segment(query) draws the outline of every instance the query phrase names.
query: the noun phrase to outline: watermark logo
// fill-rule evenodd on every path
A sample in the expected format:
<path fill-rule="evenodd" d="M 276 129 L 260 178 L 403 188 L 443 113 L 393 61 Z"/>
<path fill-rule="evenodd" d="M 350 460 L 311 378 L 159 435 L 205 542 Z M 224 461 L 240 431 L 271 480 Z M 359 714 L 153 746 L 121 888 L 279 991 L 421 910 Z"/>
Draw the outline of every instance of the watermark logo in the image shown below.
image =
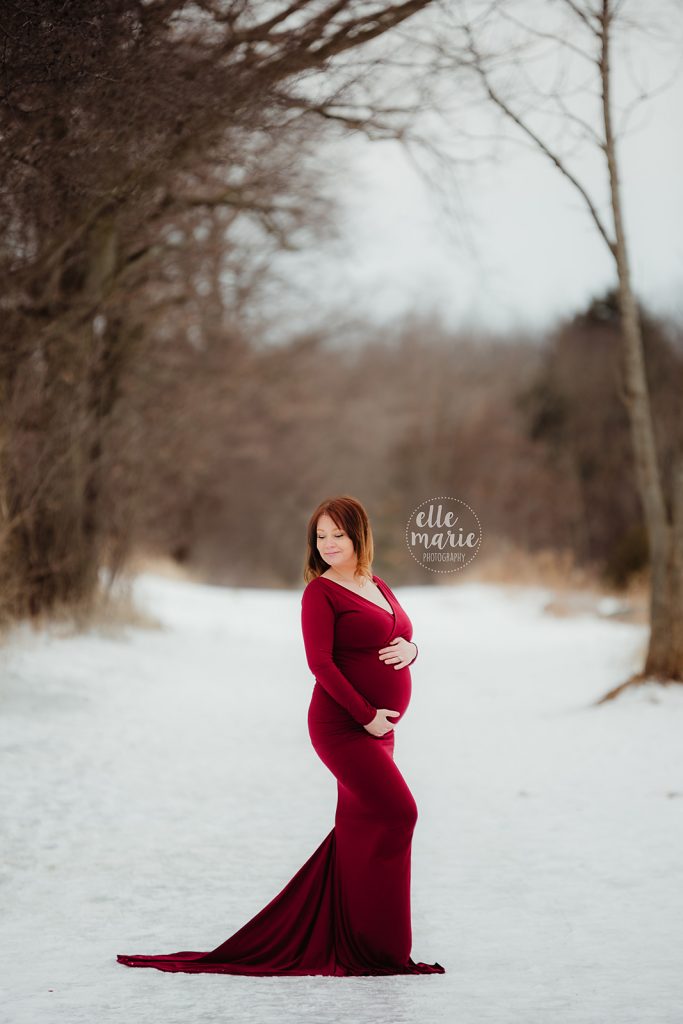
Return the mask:
<path fill-rule="evenodd" d="M 481 547 L 482 533 L 480 521 L 472 507 L 462 500 L 446 496 L 428 498 L 415 508 L 408 519 L 405 534 L 407 546 L 413 558 L 424 568 L 434 572 L 447 573 L 459 571 L 472 562 Z"/>

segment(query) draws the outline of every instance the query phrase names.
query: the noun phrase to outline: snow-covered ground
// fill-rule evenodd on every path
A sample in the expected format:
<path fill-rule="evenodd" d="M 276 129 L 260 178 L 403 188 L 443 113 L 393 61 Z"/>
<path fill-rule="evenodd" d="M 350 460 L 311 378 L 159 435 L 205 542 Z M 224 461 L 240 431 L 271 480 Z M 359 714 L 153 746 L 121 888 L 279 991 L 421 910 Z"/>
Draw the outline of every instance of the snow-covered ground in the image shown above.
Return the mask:
<path fill-rule="evenodd" d="M 563 619 L 542 614 L 548 592 L 463 582 L 451 588 L 403 588 L 396 591 L 412 619 L 421 657 L 413 670 L 413 702 L 396 732 L 396 759 L 418 802 L 412 881 L 414 958 L 445 965 L 446 975 L 357 978 L 247 978 L 235 976 L 170 974 L 119 966 L 115 954 L 212 949 L 230 935 L 277 893 L 332 828 L 337 785 L 310 745 L 305 719 L 313 681 L 305 661 L 300 631 L 300 591 L 243 590 L 202 586 L 145 574 L 135 584 L 136 600 L 158 618 L 163 628 L 68 636 L 56 628 L 41 634 L 18 628 L 0 654 L 0 799 L 2 810 L 0 1019 L 15 1024 L 67 1024 L 351 1021 L 366 1024 L 681 1024 L 683 1013 L 683 698 L 678 689 L 650 686 L 598 707 L 590 704 L 640 663 L 645 628 L 583 615 Z"/>

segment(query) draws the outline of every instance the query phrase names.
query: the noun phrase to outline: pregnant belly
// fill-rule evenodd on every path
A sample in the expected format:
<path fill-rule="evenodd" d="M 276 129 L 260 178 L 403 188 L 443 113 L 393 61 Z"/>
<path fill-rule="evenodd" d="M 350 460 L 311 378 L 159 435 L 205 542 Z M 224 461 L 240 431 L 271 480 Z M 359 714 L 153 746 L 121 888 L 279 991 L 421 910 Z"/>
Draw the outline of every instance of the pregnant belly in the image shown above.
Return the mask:
<path fill-rule="evenodd" d="M 335 655 L 335 662 L 346 677 L 363 696 L 376 708 L 387 708 L 397 711 L 402 716 L 407 708 L 411 699 L 412 681 L 409 667 L 397 669 L 379 659 L 377 652 L 375 648 L 367 653 L 355 653 L 351 655 Z M 393 718 L 392 721 L 399 722 L 400 718 Z"/>

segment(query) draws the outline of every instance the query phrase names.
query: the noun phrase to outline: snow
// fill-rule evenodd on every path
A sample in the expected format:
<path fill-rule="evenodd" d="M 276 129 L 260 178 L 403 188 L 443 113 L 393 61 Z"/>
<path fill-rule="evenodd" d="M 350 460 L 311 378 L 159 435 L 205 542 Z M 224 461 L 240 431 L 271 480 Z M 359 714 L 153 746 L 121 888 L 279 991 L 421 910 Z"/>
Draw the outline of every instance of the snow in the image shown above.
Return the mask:
<path fill-rule="evenodd" d="M 133 584 L 137 603 L 159 619 L 160 626 L 70 634 L 62 628 L 14 630 L 1 652 L 0 715 L 2 850 L 0 876 L 3 1021 L 21 1024 L 139 1022 L 317 1022 L 347 1018 L 359 1024 L 595 1024 L 678 1024 L 683 1018 L 683 857 L 682 688 L 650 684 L 597 707 L 592 703 L 641 663 L 646 628 L 590 614 L 559 617 L 543 614 L 550 592 L 464 581 L 451 586 L 395 588 L 412 621 L 421 653 L 413 671 L 413 701 L 396 734 L 396 759 L 417 800 L 419 816 L 412 848 L 413 958 L 444 964 L 447 974 L 377 978 L 250 978 L 134 970 L 116 963 L 115 954 L 210 950 L 234 932 L 277 893 L 332 828 L 337 785 L 309 744 L 306 715 L 313 679 L 306 665 L 300 631 L 300 590 L 223 589 L 143 574 Z"/>

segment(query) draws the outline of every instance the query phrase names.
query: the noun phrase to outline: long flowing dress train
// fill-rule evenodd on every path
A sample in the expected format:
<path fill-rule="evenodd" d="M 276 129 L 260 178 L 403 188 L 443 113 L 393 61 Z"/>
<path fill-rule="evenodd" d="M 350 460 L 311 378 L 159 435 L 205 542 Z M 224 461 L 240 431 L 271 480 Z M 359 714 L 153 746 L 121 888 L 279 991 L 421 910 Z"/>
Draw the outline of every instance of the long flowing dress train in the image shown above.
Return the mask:
<path fill-rule="evenodd" d="M 349 976 L 446 973 L 443 965 L 412 960 L 412 940 L 410 900 L 412 838 L 418 815 L 416 802 L 394 760 L 395 730 L 374 738 L 364 727 L 381 707 L 399 712 L 392 720 L 399 723 L 410 701 L 412 685 L 409 667 L 397 669 L 379 659 L 378 650 L 397 636 L 412 639 L 412 622 L 384 580 L 372 576 L 391 611 L 322 575 L 308 582 L 302 596 L 302 626 L 307 662 L 316 679 L 308 712 L 309 735 L 316 753 L 337 779 L 337 803 L 334 826 L 304 864 L 272 900 L 224 942 L 209 952 L 182 951 L 170 954 L 118 954 L 120 964 L 177 972 L 252 975 L 326 975 Z"/>

